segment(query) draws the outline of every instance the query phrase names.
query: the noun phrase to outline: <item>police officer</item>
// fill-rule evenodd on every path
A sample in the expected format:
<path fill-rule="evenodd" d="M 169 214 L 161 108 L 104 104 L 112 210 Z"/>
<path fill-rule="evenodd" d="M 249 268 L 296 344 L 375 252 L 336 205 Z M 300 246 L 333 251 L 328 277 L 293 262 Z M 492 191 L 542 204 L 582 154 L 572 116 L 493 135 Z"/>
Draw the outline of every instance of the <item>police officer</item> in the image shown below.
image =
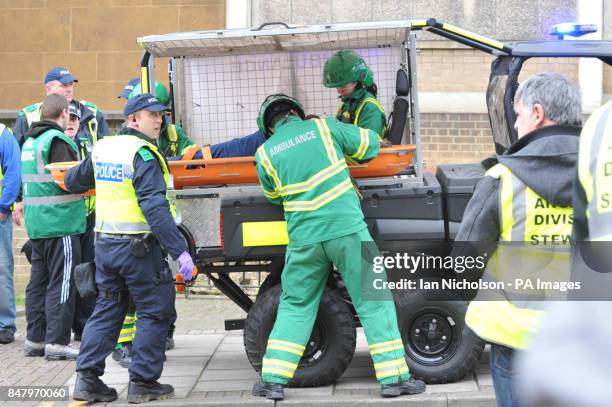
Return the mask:
<path fill-rule="evenodd" d="M 72 101 L 69 105 L 70 118 L 66 129 L 64 133 L 77 144 L 78 154 L 78 159 L 83 160 L 91 153 L 93 146 L 90 138 L 87 133 L 80 128 L 80 123 L 82 115 L 79 103 Z M 86 231 L 81 236 L 81 258 L 83 263 L 94 262 L 94 236 L 95 214 L 95 197 L 85 197 L 87 219 L 86 222 Z M 74 333 L 74 338 L 77 342 L 81 340 L 83 330 L 86 322 L 91 315 L 95 306 L 95 298 L 82 298 L 77 291 L 76 297 L 74 319 L 72 329 Z"/>
<path fill-rule="evenodd" d="M 345 123 L 350 123 L 360 127 L 373 130 L 382 138 L 386 136 L 386 116 L 383 108 L 377 99 L 377 88 L 374 82 L 374 75 L 361 56 L 352 50 L 340 50 L 326 61 L 323 72 L 323 83 L 325 87 L 337 89 L 341 102 L 336 114 L 336 118 Z"/>
<path fill-rule="evenodd" d="M 67 100 L 62 95 L 52 94 L 46 97 L 41 107 L 41 121 L 33 123 L 22 149 L 22 163 L 23 201 L 25 205 L 25 224 L 32 247 L 32 260 L 31 277 L 26 289 L 26 303 L 27 337 L 25 343 L 26 356 L 44 356 L 48 359 L 75 359 L 79 350 L 70 347 L 70 330 L 72 326 L 76 291 L 73 282 L 72 274 L 74 267 L 81 262 L 81 249 L 80 236 L 86 229 L 85 203 L 82 196 L 68 193 L 56 185 L 45 165 L 56 162 L 76 160 L 78 152 L 75 142 L 64 134 L 69 118 L 69 108 Z"/>
<path fill-rule="evenodd" d="M 82 117 L 80 123 L 80 130 L 86 133 L 91 143 L 95 143 L 98 139 L 107 134 L 109 130 L 104 114 L 96 105 L 90 102 L 82 100 L 74 100 L 78 107 L 82 113 Z M 55 67 L 48 71 L 44 80 L 44 84 L 46 95 L 57 94 L 65 96 L 68 102 L 73 102 L 74 84 L 78 82 L 68 69 L 61 67 Z M 19 113 L 14 128 L 14 133 L 20 145 L 23 145 L 25 134 L 33 123 L 40 120 L 40 113 L 41 103 L 36 103 L 23 108 Z"/>
<path fill-rule="evenodd" d="M 490 169 L 478 184 L 465 212 L 456 241 L 485 242 L 541 242 L 543 236 L 555 237 L 559 241 L 569 242 L 572 231 L 572 185 L 578 153 L 581 118 L 581 96 L 577 85 L 559 73 L 545 72 L 530 76 L 517 90 L 514 104 L 517 117 L 515 125 L 519 139 L 497 158 L 499 163 Z M 516 352 L 526 349 L 542 318 L 541 303 L 525 302 L 518 304 L 504 299 L 497 301 L 471 301 L 465 317 L 466 324 L 480 337 L 491 344 L 491 373 L 499 406 L 516 406 L 518 402 L 513 367 Z M 501 261 L 499 256 L 512 249 L 512 245 L 499 245 L 487 267 L 499 267 L 491 272 L 503 277 L 503 266 L 512 267 L 518 260 L 527 261 L 525 256 L 510 262 Z M 554 219 L 559 220 L 542 222 L 536 219 Z M 461 256 L 460 250 L 453 253 Z"/>
<path fill-rule="evenodd" d="M 357 195 L 351 182 L 344 154 L 359 162 L 370 160 L 379 153 L 379 139 L 375 132 L 339 122 L 333 118 L 306 120 L 300 102 L 288 96 L 279 94 L 269 96 L 261 106 L 257 121 L 259 129 L 270 138 L 257 150 L 257 172 L 266 197 L 274 204 L 283 205 L 289 237 L 285 266 L 282 280 L 282 294 L 274 327 L 269 337 L 262 368 L 262 380 L 254 385 L 252 394 L 278 400 L 284 397 L 283 388 L 292 378 L 310 337 L 321 297 L 332 265 L 337 267 L 352 299 L 365 331 L 378 380 L 381 384 L 381 395 L 387 397 L 419 393 L 425 391 L 425 383 L 411 377 L 406 363 L 404 347 L 398 330 L 395 306 L 388 291 L 388 301 L 369 301 L 361 298 L 361 243 L 372 240 L 365 223 Z"/>
<path fill-rule="evenodd" d="M 83 192 L 95 186 L 97 199 L 96 216 L 96 282 L 99 294 L 94 312 L 86 325 L 77 362 L 77 379 L 73 396 L 75 400 L 98 401 L 114 401 L 117 397 L 116 390 L 105 385 L 99 378 L 104 372 L 104 361 L 115 345 L 127 310 L 128 292 L 133 298 L 138 316 L 137 331 L 133 346 L 133 360 L 129 367 L 128 402 L 139 403 L 173 396 L 173 387 L 156 382 L 162 373 L 165 342 L 158 340 L 167 334 L 175 297 L 172 274 L 165 260 L 164 249 L 179 262 L 181 275 L 190 280 L 194 264 L 185 244 L 173 220 L 174 207 L 167 200 L 166 193 L 170 177 L 165 159 L 154 144 L 159 135 L 165 106 L 151 94 L 143 94 L 129 100 L 125 107 L 126 126 L 121 129 L 117 137 L 106 138 L 97 143 L 92 154 L 78 166 L 70 170 L 65 179 L 68 188 L 76 192 Z"/>

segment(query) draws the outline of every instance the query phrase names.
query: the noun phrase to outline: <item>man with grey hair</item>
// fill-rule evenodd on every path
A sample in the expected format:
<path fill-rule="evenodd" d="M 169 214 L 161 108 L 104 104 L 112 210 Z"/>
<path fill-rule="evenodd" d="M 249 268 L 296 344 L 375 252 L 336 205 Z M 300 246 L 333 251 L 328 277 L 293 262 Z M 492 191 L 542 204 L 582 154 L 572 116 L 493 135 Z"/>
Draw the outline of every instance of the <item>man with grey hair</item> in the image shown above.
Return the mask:
<path fill-rule="evenodd" d="M 543 235 L 566 243 L 571 238 L 572 186 L 578 154 L 582 108 L 580 91 L 574 83 L 559 73 L 543 72 L 532 76 L 519 86 L 515 96 L 516 126 L 518 138 L 498 159 L 498 164 L 491 168 L 478 184 L 466 209 L 456 241 L 483 242 L 517 242 L 542 243 Z M 542 316 L 542 312 L 526 303 L 520 305 L 503 298 L 499 301 L 471 301 L 466 314 L 466 324 L 480 337 L 491 345 L 490 365 L 498 406 L 518 406 L 513 365 L 516 352 L 527 348 Z M 502 256 L 498 248 L 491 256 L 487 271 L 499 264 L 497 256 Z M 459 256 L 461 250 L 458 244 L 453 253 Z"/>

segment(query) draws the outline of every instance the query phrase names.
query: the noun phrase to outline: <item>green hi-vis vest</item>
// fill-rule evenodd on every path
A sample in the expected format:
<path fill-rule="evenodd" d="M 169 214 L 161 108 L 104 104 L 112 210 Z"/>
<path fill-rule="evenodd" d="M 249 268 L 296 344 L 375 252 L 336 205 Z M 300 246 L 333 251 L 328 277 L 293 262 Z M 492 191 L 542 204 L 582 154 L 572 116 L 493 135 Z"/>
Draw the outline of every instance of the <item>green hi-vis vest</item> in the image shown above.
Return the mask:
<path fill-rule="evenodd" d="M 580 139 L 580 150 L 578 162 L 578 173 L 580 182 L 585 192 L 587 204 L 586 212 L 589 230 L 589 239 L 593 241 L 612 241 L 612 102 L 608 102 L 592 114 L 583 128 Z"/>
<path fill-rule="evenodd" d="M 490 258 L 487 267 L 500 281 L 504 280 L 504 270 L 514 267 L 520 267 L 519 262 L 542 262 L 542 272 L 563 278 L 569 275 L 569 246 L 572 231 L 573 215 L 571 207 L 561 208 L 551 204 L 513 175 L 510 169 L 502 164 L 497 164 L 485 174 L 500 180 L 499 200 L 500 214 L 500 240 L 502 244 Z M 533 334 L 539 330 L 543 314 L 541 310 L 542 301 L 476 301 L 470 303 L 465 317 L 467 325 L 479 336 L 489 342 L 506 346 L 515 349 L 526 349 Z M 553 250 L 550 256 L 545 255 L 547 248 L 542 248 L 537 251 L 528 248 L 542 244 L 559 244 L 561 249 Z M 526 246 L 502 246 L 504 242 L 521 242 Z"/>
<path fill-rule="evenodd" d="M 83 100 L 79 102 L 93 113 L 93 118 L 87 122 L 88 130 L 91 135 L 92 139 L 92 143 L 95 144 L 97 140 L 97 133 L 98 129 L 97 114 L 99 110 L 95 104 Z M 43 103 L 36 103 L 25 107 L 22 111 L 25 115 L 27 122 L 29 128 L 33 123 L 41 120 L 41 113 L 40 109 Z"/>
<path fill-rule="evenodd" d="M 84 199 L 81 195 L 71 194 L 61 189 L 54 181 L 49 171 L 45 170 L 53 140 L 59 138 L 68 144 L 76 153 L 77 147 L 73 140 L 66 136 L 60 131 L 51 128 L 37 138 L 28 137 L 23 145 L 21 155 L 23 192 L 25 211 L 25 223 L 29 238 L 34 239 L 72 235 L 84 233 L 86 228 Z"/>
<path fill-rule="evenodd" d="M 93 150 L 92 157 L 95 172 L 96 206 L 96 220 L 95 231 L 113 234 L 140 234 L 150 232 L 151 230 L 138 204 L 137 196 L 132 181 L 134 170 L 134 159 L 139 150 L 144 147 L 151 151 L 160 163 L 167 187 L 171 184 L 169 171 L 164 158 L 154 145 L 136 136 L 124 135 L 113 137 L 104 138 L 97 143 Z M 169 204 L 173 217 L 175 214 L 175 205 Z"/>
<path fill-rule="evenodd" d="M 384 109 L 378 100 L 372 97 L 365 97 L 357 106 L 357 108 L 353 111 L 347 110 L 345 101 L 341 103 L 336 113 L 336 118 L 340 121 L 358 126 L 363 127 L 360 123 L 361 115 L 363 108 L 369 103 L 377 107 L 381 114 L 384 118 L 383 123 L 383 127 L 378 134 L 377 128 L 372 130 L 376 131 L 381 139 L 387 136 L 386 118 Z"/>

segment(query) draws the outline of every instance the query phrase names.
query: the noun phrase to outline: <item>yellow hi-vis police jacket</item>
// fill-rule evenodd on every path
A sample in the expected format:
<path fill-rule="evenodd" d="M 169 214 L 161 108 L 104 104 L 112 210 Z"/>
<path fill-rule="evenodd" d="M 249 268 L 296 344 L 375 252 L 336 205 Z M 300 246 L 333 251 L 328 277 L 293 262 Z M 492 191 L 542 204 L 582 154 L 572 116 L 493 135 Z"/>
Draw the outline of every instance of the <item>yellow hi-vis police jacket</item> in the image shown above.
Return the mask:
<path fill-rule="evenodd" d="M 143 146 L 151 151 L 158 160 L 163 172 L 166 185 L 170 185 L 170 174 L 164 158 L 159 152 L 156 146 L 138 137 L 129 135 L 121 135 L 102 139 L 96 144 L 92 153 L 92 158 L 95 174 L 95 183 L 97 202 L 95 231 L 112 234 L 140 234 L 150 232 L 151 230 L 139 206 L 135 190 L 131 180 L 134 170 L 133 164 L 135 156 Z M 175 213 L 175 205 L 169 204 L 173 217 Z"/>

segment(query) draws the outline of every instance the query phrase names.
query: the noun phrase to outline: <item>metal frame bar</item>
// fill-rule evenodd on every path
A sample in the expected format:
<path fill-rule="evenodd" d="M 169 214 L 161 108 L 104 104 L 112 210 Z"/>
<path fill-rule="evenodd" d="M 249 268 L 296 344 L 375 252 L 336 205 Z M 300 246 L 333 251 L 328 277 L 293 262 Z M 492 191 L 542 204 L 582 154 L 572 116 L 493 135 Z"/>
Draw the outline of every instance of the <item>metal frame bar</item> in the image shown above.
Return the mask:
<path fill-rule="evenodd" d="M 155 89 L 155 80 L 154 59 L 154 55 L 147 50 L 145 50 L 142 55 L 140 69 L 140 77 L 141 87 L 142 93 L 149 93 L 153 89 Z"/>
<path fill-rule="evenodd" d="M 411 87 L 410 96 L 411 103 L 410 104 L 411 126 L 413 125 L 415 141 L 413 141 L 416 146 L 415 162 L 415 168 L 417 180 L 421 183 L 423 183 L 423 168 L 420 119 L 420 109 L 418 95 L 418 85 L 416 57 L 416 33 L 410 33 L 407 49 L 407 55 L 410 67 L 409 71 Z"/>

